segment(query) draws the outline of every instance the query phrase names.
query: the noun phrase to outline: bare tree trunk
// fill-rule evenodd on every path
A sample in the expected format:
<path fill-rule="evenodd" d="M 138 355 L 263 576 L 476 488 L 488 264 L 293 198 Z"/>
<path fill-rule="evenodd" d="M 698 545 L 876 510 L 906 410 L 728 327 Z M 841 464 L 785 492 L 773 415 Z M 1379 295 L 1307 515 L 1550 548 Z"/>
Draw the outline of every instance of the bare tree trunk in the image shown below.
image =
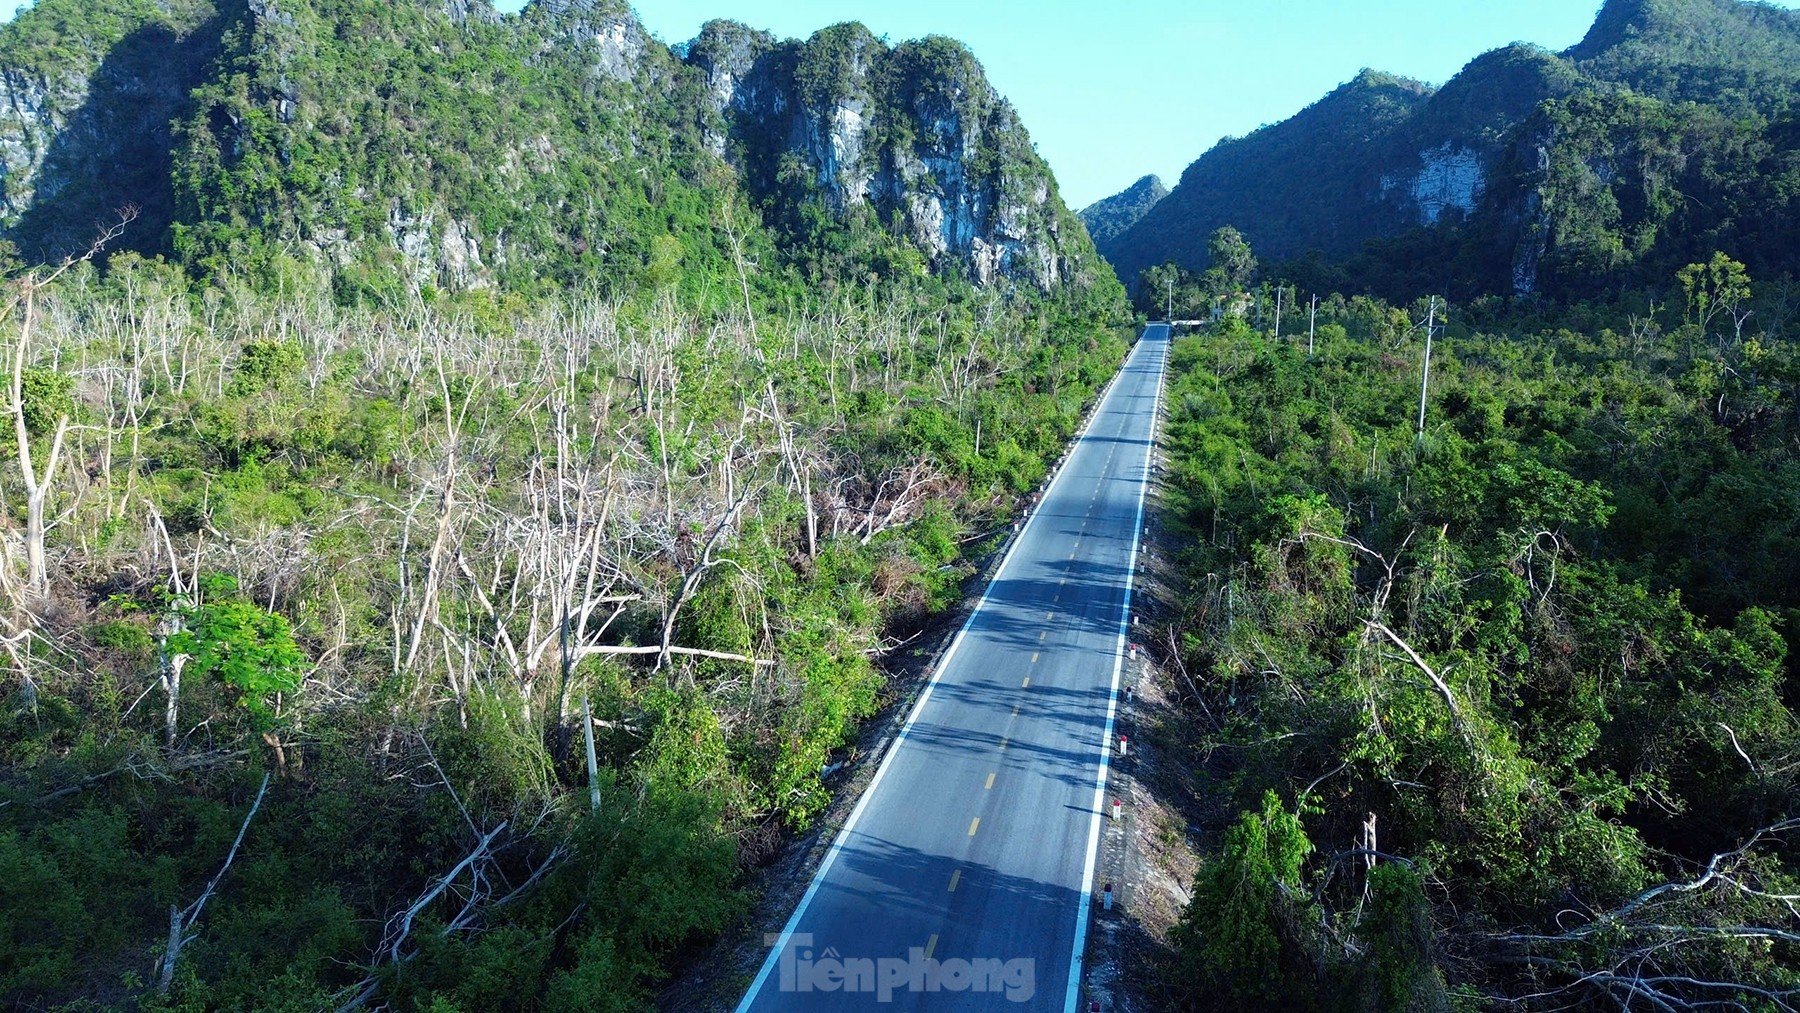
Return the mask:
<path fill-rule="evenodd" d="M 589 785 L 591 811 L 598 813 L 601 807 L 601 795 L 598 776 L 597 756 L 593 722 L 589 698 L 584 694 L 582 701 L 582 707 L 586 752 L 586 761 Z"/>
<path fill-rule="evenodd" d="M 68 417 L 59 418 L 41 476 L 34 460 L 23 398 L 23 383 L 36 313 L 36 281 L 27 278 L 23 295 L 24 319 L 14 351 L 10 379 L 10 409 L 13 419 L 20 474 L 26 495 L 26 522 L 25 545 L 27 564 L 27 591 L 34 597 L 42 597 L 47 590 L 46 538 L 47 534 L 46 511 L 47 497 L 56 472 L 69 425 Z"/>
<path fill-rule="evenodd" d="M 13 418 L 20 472 L 27 500 L 26 550 L 27 562 L 27 594 L 41 598 L 47 590 L 48 575 L 45 554 L 47 496 L 54 479 L 70 421 L 67 417 L 59 418 L 41 476 L 35 466 L 23 399 L 23 378 L 29 361 L 36 315 L 36 296 L 39 289 L 55 281 L 77 263 L 90 260 L 99 254 L 106 244 L 117 238 L 137 215 L 137 209 L 129 206 L 119 211 L 119 222 L 103 229 L 85 255 L 66 259 L 44 279 L 30 273 L 19 283 L 18 294 L 0 310 L 0 315 L 8 316 L 22 305 L 23 318 L 12 356 L 8 407 Z"/>
<path fill-rule="evenodd" d="M 1426 340 L 1423 362 L 1421 392 L 1418 419 L 1418 436 L 1422 441 L 1426 420 L 1426 413 L 1429 388 L 1432 342 L 1435 329 L 1435 297 L 1432 297 L 1428 318 Z"/>
<path fill-rule="evenodd" d="M 184 655 L 173 658 L 165 658 L 165 688 L 167 697 L 165 717 L 165 737 L 167 749 L 174 749 L 178 731 L 178 719 L 180 688 L 182 670 L 187 659 Z"/>
<path fill-rule="evenodd" d="M 197 922 L 206 904 L 228 871 L 240 848 L 251 822 L 262 804 L 271 776 L 265 773 L 256 796 L 221 867 L 209 882 L 201 895 L 187 909 L 178 909 L 171 905 L 170 914 L 170 931 L 158 977 L 158 994 L 166 994 L 171 985 L 176 964 L 181 950 L 194 937 L 188 933 Z"/>

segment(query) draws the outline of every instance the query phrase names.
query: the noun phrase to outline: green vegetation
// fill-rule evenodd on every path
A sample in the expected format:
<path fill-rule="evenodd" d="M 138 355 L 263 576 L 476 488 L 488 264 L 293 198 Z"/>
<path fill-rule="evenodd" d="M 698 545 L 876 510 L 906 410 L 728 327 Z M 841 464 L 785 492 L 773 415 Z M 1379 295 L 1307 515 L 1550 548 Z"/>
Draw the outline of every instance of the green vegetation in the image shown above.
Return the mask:
<path fill-rule="evenodd" d="M 1609 0 L 1587 37 L 1568 54 L 1584 71 L 1600 79 L 1626 84 L 1636 92 L 1672 101 L 1694 101 L 1716 106 L 1734 118 L 1754 113 L 1777 116 L 1791 107 L 1795 86 L 1800 83 L 1800 15 L 1769 4 L 1740 3 L 1735 0 Z"/>
<path fill-rule="evenodd" d="M 896 280 L 785 310 L 753 296 L 746 313 L 692 311 L 655 288 L 624 304 L 578 295 L 529 305 L 499 295 L 363 308 L 337 306 L 322 275 L 275 296 L 126 254 L 102 273 L 82 266 L 38 296 L 29 360 L 28 415 L 37 434 L 74 412 L 82 418 L 50 489 L 49 596 L 9 618 L 20 638 L 0 722 L 0 867 L 11 874 L 0 908 L 0 996 L 30 1007 L 88 998 L 158 1008 L 317 1008 L 362 993 L 405 1008 L 588 1008 L 601 995 L 620 1009 L 639 1009 L 670 967 L 745 913 L 744 872 L 829 801 L 821 771 L 891 694 L 882 653 L 959 598 L 969 558 L 1036 484 L 1123 353 L 1117 304 L 1072 291 L 1024 302 L 959 283 Z M 219 868 L 263 771 L 275 775 L 242 849 L 182 951 L 168 996 L 153 994 L 170 905 L 189 905 Z M 597 779 L 585 771 L 582 715 L 595 718 Z M 6 502 L 22 511 L 17 463 L 7 464 Z"/>
<path fill-rule="evenodd" d="M 728 228 L 750 231 L 745 222 L 726 219 L 730 186 L 703 160 L 691 121 L 700 85 L 664 47 L 644 46 L 641 64 L 618 79 L 592 71 L 590 45 L 564 36 L 574 30 L 549 11 L 502 23 L 455 24 L 423 4 L 346 0 L 278 4 L 279 16 L 245 15 L 225 31 L 220 64 L 194 93 L 175 156 L 176 210 L 173 245 L 184 259 L 207 270 L 251 268 L 277 275 L 284 256 L 351 257 L 334 279 L 340 299 L 396 300 L 408 288 L 463 288 L 486 282 L 522 294 L 541 294 L 574 282 L 620 294 L 681 277 L 657 266 L 663 261 L 682 263 L 689 281 L 725 272 Z M 670 87 L 643 87 L 652 78 L 667 79 Z"/>
<path fill-rule="evenodd" d="M 776 85 L 827 103 L 866 91 L 872 160 L 933 151 L 946 122 L 970 131 L 962 209 L 1016 216 L 1017 266 L 975 285 L 964 260 L 927 248 L 887 204 L 843 202 L 817 144 L 792 144 L 791 118 L 819 114 L 786 89 L 780 124 L 714 105 L 703 69 L 643 33 L 622 3 L 537 4 L 517 17 L 451 20 L 438 2 L 275 0 L 217 5 L 48 0 L 0 30 L 0 60 L 31 88 L 52 74 L 43 116 L 0 128 L 55 153 L 27 167 L 42 200 L 15 186 L 7 230 L 31 260 L 59 260 L 116 206 L 142 205 L 122 245 L 51 280 L 14 272 L 4 338 L 19 360 L 16 438 L 0 454 L 0 508 L 11 534 L 0 570 L 0 876 L 0 1002 L 28 1009 L 644 1009 L 667 976 L 747 915 L 752 871 L 830 802 L 824 772 L 895 693 L 893 652 L 952 604 L 1124 354 L 1124 295 L 1059 199 L 1023 128 L 963 46 L 935 38 L 891 48 L 852 25 L 784 46 Z M 1067 268 L 1050 280 L 1027 274 L 1037 252 Z"/>
<path fill-rule="evenodd" d="M 1131 230 L 1103 247 L 1123 277 L 1136 283 L 1145 271 L 1170 261 L 1193 273 L 1210 266 L 1205 238 L 1220 226 L 1232 225 L 1306 288 L 1376 295 L 1401 303 L 1435 292 L 1468 301 L 1485 295 L 1544 297 L 1564 301 L 1659 293 L 1673 271 L 1722 248 L 1766 279 L 1800 274 L 1792 201 L 1800 159 L 1793 95 L 1800 82 L 1800 15 L 1767 5 L 1736 0 L 1609 0 L 1585 42 L 1560 55 L 1520 44 L 1481 55 L 1438 90 L 1367 72 L 1288 120 L 1216 146 L 1187 169 L 1181 185 Z"/>
<path fill-rule="evenodd" d="M 1220 800 L 1202 840 L 1215 840 L 1177 938 L 1166 997 L 1188 1008 L 1209 1009 L 1228 990 L 1244 1008 L 1399 1009 L 1612 1007 L 1694 1008 L 1712 1001 L 1765 1009 L 1800 986 L 1791 896 L 1800 886 L 1795 832 L 1800 626 L 1800 368 L 1789 316 L 1728 256 L 1703 257 L 1665 281 L 1656 305 L 1569 306 L 1544 319 L 1426 302 L 1400 308 L 1363 297 L 1322 300 L 1313 344 L 1292 322 L 1281 339 L 1235 315 L 1174 345 L 1168 432 L 1175 516 L 1190 539 L 1178 563 L 1188 583 L 1168 632 L 1179 665 L 1199 797 Z M 1437 321 L 1424 427 L 1418 419 L 1426 321 Z"/>
<path fill-rule="evenodd" d="M 1362 253 L 1337 266 L 1314 260 L 1290 270 L 1308 286 L 1385 293 L 1402 298 L 1437 290 L 1470 300 L 1484 294 L 1530 294 L 1568 302 L 1631 290 L 1641 298 L 1658 297 L 1672 272 L 1725 248 L 1763 278 L 1795 274 L 1791 202 L 1800 170 L 1794 123 L 1751 118 L 1732 120 L 1711 106 L 1668 103 L 1627 93 L 1591 91 L 1546 104 L 1522 129 L 1542 140 L 1542 150 L 1519 151 L 1498 163 L 1498 186 L 1469 220 L 1367 244 Z"/>
<path fill-rule="evenodd" d="M 1095 244 L 1103 253 L 1107 253 L 1111 242 L 1122 235 L 1140 220 L 1170 192 L 1158 177 L 1151 175 L 1143 177 L 1126 190 L 1097 202 L 1081 211 L 1080 216 Z"/>

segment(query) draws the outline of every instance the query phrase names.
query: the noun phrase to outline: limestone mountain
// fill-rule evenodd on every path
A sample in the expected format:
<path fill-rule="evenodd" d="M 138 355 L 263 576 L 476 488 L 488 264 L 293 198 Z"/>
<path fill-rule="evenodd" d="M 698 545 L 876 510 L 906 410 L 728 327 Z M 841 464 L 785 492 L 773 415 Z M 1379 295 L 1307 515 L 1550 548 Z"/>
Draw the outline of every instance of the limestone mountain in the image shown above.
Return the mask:
<path fill-rule="evenodd" d="M 1124 191 L 1096 202 L 1079 213 L 1097 247 L 1103 255 L 1108 254 L 1109 243 L 1132 227 L 1170 193 L 1158 176 L 1146 175 Z"/>
<path fill-rule="evenodd" d="M 1791 102 L 1800 78 L 1800 14 L 1741 0 L 1608 0 L 1585 41 L 1560 55 L 1518 44 L 1480 56 L 1439 89 L 1367 71 L 1291 119 L 1216 146 L 1191 165 L 1172 194 L 1105 250 L 1123 278 L 1132 283 L 1145 268 L 1171 261 L 1194 270 L 1205 266 L 1207 237 L 1222 224 L 1237 226 L 1264 260 L 1349 265 L 1329 282 L 1387 290 L 1581 294 L 1654 273 L 1699 242 L 1737 241 L 1740 255 L 1785 269 L 1778 224 L 1786 219 L 1784 190 L 1767 184 L 1786 173 Z"/>
<path fill-rule="evenodd" d="M 889 47 L 858 23 L 825 28 L 804 42 L 784 41 L 734 22 L 714 21 L 687 48 L 688 64 L 703 73 L 707 107 L 706 148 L 740 168 L 752 188 L 782 217 L 791 218 L 816 201 L 837 217 L 889 227 L 910 240 L 935 265 L 957 263 L 983 284 L 1011 276 L 1047 290 L 1098 266 L 1079 222 L 1062 204 L 1049 170 L 1035 152 L 1015 109 L 990 86 L 974 56 L 962 44 L 937 36 Z"/>
<path fill-rule="evenodd" d="M 1315 251 L 1337 259 L 1357 252 L 1365 240 L 1472 213 L 1506 141 L 1507 132 L 1542 100 L 1567 93 L 1574 85 L 1575 71 L 1553 54 L 1523 45 L 1484 54 L 1440 90 L 1419 82 L 1368 70 L 1295 116 L 1244 137 L 1224 140 L 1190 166 L 1171 195 L 1107 249 L 1122 277 L 1131 281 L 1144 269 L 1171 259 L 1186 266 L 1204 266 L 1207 237 L 1221 225 L 1237 226 L 1261 256 L 1279 261 Z"/>
<path fill-rule="evenodd" d="M 1666 100 L 1693 101 L 1725 109 L 1734 115 L 1750 113 L 1777 114 L 1789 107 L 1800 80 L 1800 12 L 1741 0 L 1613 0 L 1605 5 L 1585 39 L 1563 55 L 1596 79 L 1627 85 L 1638 93 Z"/>
<path fill-rule="evenodd" d="M 0 31 L 0 229 L 32 259 L 81 247 L 97 221 L 127 203 L 143 210 L 127 242 L 207 271 L 291 262 L 330 272 L 344 295 L 373 294 L 399 283 L 418 289 L 516 288 L 586 279 L 621 288 L 668 281 L 673 264 L 729 260 L 733 241 L 766 247 L 762 263 L 856 275 L 855 265 L 913 262 L 916 269 L 1047 291 L 1069 282 L 1091 285 L 1108 274 L 1012 109 L 964 46 L 939 37 L 889 47 L 857 24 L 831 27 L 800 43 L 718 21 L 685 47 L 664 46 L 617 0 L 533 0 L 520 14 L 500 15 L 487 0 L 43 0 Z"/>

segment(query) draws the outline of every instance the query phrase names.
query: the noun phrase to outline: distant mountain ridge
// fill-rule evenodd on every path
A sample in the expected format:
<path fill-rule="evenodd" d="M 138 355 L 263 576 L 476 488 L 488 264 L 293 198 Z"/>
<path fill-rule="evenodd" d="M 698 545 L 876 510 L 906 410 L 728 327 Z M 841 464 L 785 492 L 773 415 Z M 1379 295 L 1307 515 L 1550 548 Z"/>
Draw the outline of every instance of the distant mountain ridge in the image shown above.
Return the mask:
<path fill-rule="evenodd" d="M 1740 184 L 1756 178 L 1756 152 L 1778 141 L 1800 87 L 1800 13 L 1742 0 L 1608 0 L 1584 41 L 1562 54 L 1517 44 L 1479 56 L 1440 89 L 1368 70 L 1289 120 L 1219 143 L 1189 167 L 1172 193 L 1129 229 L 1100 247 L 1129 286 L 1148 267 L 1171 261 L 1193 270 L 1205 267 L 1207 237 L 1223 224 L 1237 227 L 1267 263 L 1317 256 L 1326 264 L 1385 258 L 1385 273 L 1403 259 L 1418 285 L 1519 294 L 1625 284 L 1632 270 L 1673 255 L 1683 237 L 1724 238 L 1746 226 L 1747 216 L 1697 216 L 1655 196 L 1723 188 L 1718 173 L 1738 173 Z M 1773 194 L 1757 215 L 1780 214 L 1786 201 Z M 1351 285 L 1368 274 L 1354 271 L 1336 278 Z M 1749 130 L 1734 148 L 1723 135 Z M 1415 266 L 1437 269 L 1435 276 L 1420 276 Z M 1666 146 L 1647 136 L 1661 129 Z"/>
<path fill-rule="evenodd" d="M 859 25 L 833 26 L 801 42 L 718 21 L 677 51 L 651 37 L 621 0 L 532 0 L 520 14 L 500 15 L 487 0 L 43 0 L 0 30 L 0 232 L 34 259 L 78 249 L 113 208 L 132 203 L 143 213 L 126 239 L 132 247 L 215 268 L 294 258 L 334 273 L 352 288 L 398 277 L 414 288 L 458 289 L 598 277 L 635 285 L 658 273 L 658 257 L 727 258 L 718 208 L 752 209 L 782 237 L 773 244 L 807 267 L 916 256 L 925 270 L 1043 291 L 1098 281 L 1108 273 L 1013 110 L 961 44 L 935 37 L 890 47 Z"/>
<path fill-rule="evenodd" d="M 1079 213 L 1097 247 L 1104 251 L 1113 239 L 1127 231 L 1168 195 L 1169 191 L 1157 175 L 1145 175 L 1125 190 L 1090 205 Z"/>

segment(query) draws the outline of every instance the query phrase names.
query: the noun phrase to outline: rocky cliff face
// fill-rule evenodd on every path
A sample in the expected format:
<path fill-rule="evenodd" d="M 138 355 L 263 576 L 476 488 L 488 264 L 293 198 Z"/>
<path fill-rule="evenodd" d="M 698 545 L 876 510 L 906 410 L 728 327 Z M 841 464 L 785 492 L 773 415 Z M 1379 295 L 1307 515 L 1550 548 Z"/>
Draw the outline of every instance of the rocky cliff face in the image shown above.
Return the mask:
<path fill-rule="evenodd" d="M 1045 291 L 1094 266 L 1096 255 L 1056 194 L 1051 174 L 1035 153 L 1014 109 L 992 89 L 971 53 L 955 42 L 935 37 L 890 48 L 859 25 L 835 25 L 802 42 L 781 42 L 739 24 L 713 21 L 689 47 L 687 61 L 702 74 L 711 108 L 705 146 L 740 166 L 763 196 L 788 201 L 816 197 L 839 216 L 895 222 L 937 269 L 958 269 L 984 284 L 1019 280 Z"/>
<path fill-rule="evenodd" d="M 128 205 L 140 212 L 139 246 L 145 234 L 166 232 L 171 218 L 172 123 L 187 110 L 187 96 L 218 52 L 218 18 L 210 2 L 164 3 L 151 7 L 139 4 L 95 27 L 94 46 L 71 49 L 60 39 L 0 28 L 0 226 L 31 258 L 52 258 L 80 250 L 93 238 L 95 227 Z M 25 15 L 55 28 L 67 25 L 77 0 L 45 0 Z"/>
<path fill-rule="evenodd" d="M 96 199 L 155 206 L 135 245 L 224 265 L 275 245 L 335 271 L 391 269 L 411 287 L 472 288 L 504 283 L 544 257 L 641 265 L 651 255 L 626 236 L 668 196 L 666 179 L 686 188 L 715 188 L 724 167 L 757 206 L 796 213 L 815 201 L 842 223 L 899 231 L 935 270 L 964 274 L 982 284 L 1024 284 L 1042 291 L 1105 271 L 1079 223 L 1068 213 L 1016 114 L 961 45 L 936 37 L 891 48 L 859 25 L 833 26 L 804 41 L 784 41 L 732 22 L 714 22 L 678 54 L 649 36 L 620 0 L 534 0 L 518 15 L 500 16 L 488 0 L 225 0 L 156 0 L 163 12 L 95 44 L 86 63 L 46 67 L 52 18 L 106 22 L 114 11 L 147 9 L 140 0 L 47 0 L 0 30 L 0 214 L 7 235 L 34 249 L 68 242 L 68 221 L 95 218 Z M 133 166 L 123 186 L 80 187 Z"/>
<path fill-rule="evenodd" d="M 20 68 L 0 69 L 0 209 L 9 219 L 21 216 L 38 197 L 38 179 L 53 142 L 62 136 L 70 116 L 84 103 L 87 79 L 44 75 Z M 63 181 L 51 179 L 45 198 L 53 200 Z"/>
<path fill-rule="evenodd" d="M 617 81 L 631 81 L 640 75 L 645 54 L 652 43 L 629 7 L 618 0 L 533 0 L 525 9 L 524 18 L 547 29 L 547 38 L 554 45 L 571 47 L 593 73 Z"/>

